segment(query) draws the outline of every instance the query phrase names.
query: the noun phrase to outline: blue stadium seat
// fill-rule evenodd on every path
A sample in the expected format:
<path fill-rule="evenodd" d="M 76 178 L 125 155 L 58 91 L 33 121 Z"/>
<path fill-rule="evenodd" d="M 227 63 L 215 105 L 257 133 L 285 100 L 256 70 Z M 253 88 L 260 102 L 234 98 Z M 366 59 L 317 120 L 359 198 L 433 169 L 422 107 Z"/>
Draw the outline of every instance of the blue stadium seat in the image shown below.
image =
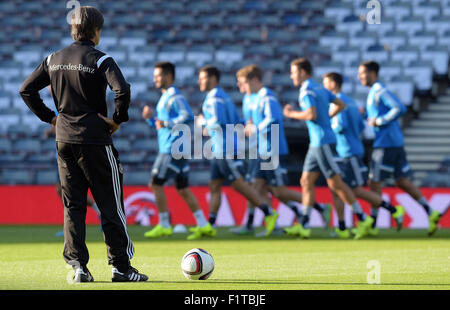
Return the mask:
<path fill-rule="evenodd" d="M 165 16 L 160 14 L 150 13 L 145 13 L 142 17 L 141 19 L 141 23 L 143 26 L 147 26 L 154 27 L 166 25 L 167 21 Z M 136 2 L 139 3 L 148 3 L 146 2 Z"/>
<path fill-rule="evenodd" d="M 40 141 L 33 139 L 21 139 L 23 140 L 19 140 L 14 143 L 14 151 L 20 152 L 31 153 L 37 153 L 41 151 L 41 146 Z M 9 130 L 17 129 L 15 130 L 18 130 L 14 133 L 20 132 L 19 131 L 19 128 L 10 126 Z M 22 125 L 23 126 L 20 130 L 22 130 L 27 127 Z"/>
<path fill-rule="evenodd" d="M 392 32 L 380 37 L 379 39 L 379 43 L 383 45 L 389 49 L 391 51 L 395 51 L 400 47 L 407 45 L 408 35 L 406 32 Z"/>
<path fill-rule="evenodd" d="M 412 14 L 412 9 L 410 3 L 404 2 L 394 2 L 396 3 L 392 3 L 387 7 L 383 10 L 383 14 L 384 14 L 389 17 L 393 18 L 397 21 L 399 21 L 406 17 L 410 17 Z"/>
<path fill-rule="evenodd" d="M 244 55 L 243 47 L 239 45 L 224 45 L 217 49 L 215 53 L 215 60 L 219 62 L 225 63 L 228 66 L 237 61 L 239 61 L 243 59 L 243 53 Z"/>
<path fill-rule="evenodd" d="M 384 48 L 386 47 L 376 44 L 375 45 L 369 46 L 366 51 L 362 51 L 361 56 L 362 60 L 372 60 L 378 62 L 378 63 L 383 62 L 388 60 L 389 56 L 389 52 Z"/>
<path fill-rule="evenodd" d="M 207 35 L 207 39 L 210 41 L 229 42 L 234 41 L 234 32 L 229 29 L 218 29 L 214 30 L 208 31 Z"/>
<path fill-rule="evenodd" d="M 282 21 L 280 17 L 276 15 L 260 15 L 255 18 L 255 24 L 259 26 L 261 25 L 262 26 L 276 27 L 280 25 L 281 21 Z"/>
<path fill-rule="evenodd" d="M 254 55 L 259 55 L 267 57 L 273 57 L 275 53 L 274 48 L 272 45 L 268 44 L 254 44 L 256 45 L 252 45 L 247 48 L 246 53 L 251 57 L 256 56 Z"/>
<path fill-rule="evenodd" d="M 249 27 L 253 26 L 253 22 L 251 18 L 249 18 L 247 14 L 234 14 L 226 17 L 225 20 L 224 26 L 232 27 L 234 26 L 245 27 Z"/>
<path fill-rule="evenodd" d="M 214 14 L 210 14 L 206 15 L 202 15 L 197 18 L 198 24 L 203 25 L 208 27 L 219 26 L 223 25 L 224 21 L 224 17 L 222 15 Z"/>
<path fill-rule="evenodd" d="M 349 66 L 352 63 L 360 60 L 360 53 L 359 48 L 355 47 L 341 47 L 341 48 L 337 50 L 332 53 L 332 60 L 337 61 L 341 61 L 343 62 L 345 66 Z"/>
<path fill-rule="evenodd" d="M 274 41 L 282 44 L 288 44 L 292 42 L 295 38 L 294 33 L 290 31 L 287 29 L 269 29 L 268 33 L 267 34 L 267 41 L 273 43 L 271 44 L 275 45 Z"/>
<path fill-rule="evenodd" d="M 18 184 L 28 184 L 33 182 L 33 175 L 31 171 L 27 169 L 16 169 L 12 170 L 8 169 L 4 169 L 0 175 L 0 183 L 13 185 Z"/>
<path fill-rule="evenodd" d="M 141 164 L 145 161 L 146 157 L 146 153 L 141 151 L 142 152 L 137 152 L 133 151 L 129 153 L 120 154 L 120 161 L 124 164 Z M 128 173 L 125 173 L 124 176 L 125 177 Z"/>
<path fill-rule="evenodd" d="M 148 124 L 146 122 L 142 121 L 143 122 L 132 122 L 123 124 L 119 130 L 121 135 L 137 137 L 146 137 L 150 136 L 150 131 L 152 130 Z"/>
<path fill-rule="evenodd" d="M 157 56 L 158 61 L 171 61 L 172 63 L 179 62 L 184 60 L 186 47 L 182 44 L 174 44 L 172 45 L 164 45 L 160 50 Z"/>
<path fill-rule="evenodd" d="M 357 33 L 358 32 L 363 30 L 364 26 L 363 20 L 362 22 L 360 18 L 361 17 L 354 15 L 350 15 L 346 17 L 345 17 L 342 22 L 336 24 L 336 30 L 340 32 L 344 32 L 349 33 L 350 37 Z"/>
<path fill-rule="evenodd" d="M 161 12 L 165 11 L 174 12 L 180 12 L 185 11 L 184 3 L 180 1 L 181 2 L 175 1 L 163 1 L 159 3 L 159 8 Z"/>
<path fill-rule="evenodd" d="M 37 163 L 52 163 L 55 161 L 55 157 L 54 153 L 50 152 L 41 152 L 43 153 L 38 153 L 32 154 L 27 157 L 27 161 Z"/>
<path fill-rule="evenodd" d="M 413 46 L 417 46 L 421 51 L 425 50 L 429 47 L 435 46 L 437 43 L 437 39 L 435 34 L 431 32 L 430 32 L 418 31 L 420 32 L 416 32 L 413 36 L 409 37 L 409 45 Z"/>
<path fill-rule="evenodd" d="M 244 10 L 253 11 L 259 11 L 259 12 L 267 10 L 268 6 L 266 2 L 262 1 L 253 0 L 250 0 L 246 1 L 243 8 Z"/>
<path fill-rule="evenodd" d="M 341 62 L 329 61 L 322 61 L 322 62 L 315 66 L 313 73 L 315 78 L 320 82 L 322 79 L 323 75 L 330 72 L 338 72 L 338 73 L 342 72 L 343 66 Z"/>
<path fill-rule="evenodd" d="M 413 16 L 419 17 L 423 17 L 427 22 L 432 19 L 438 17 L 440 14 L 441 9 L 441 5 L 438 3 L 431 3 L 428 1 L 424 2 L 422 2 L 417 5 L 413 5 Z"/>
<path fill-rule="evenodd" d="M 303 19 L 301 15 L 295 14 L 288 14 L 284 16 L 283 21 L 284 19 L 284 24 L 289 26 L 290 25 L 298 26 L 302 25 Z"/>
<path fill-rule="evenodd" d="M 11 141 L 10 141 L 6 139 L 0 139 L 0 153 L 9 153 L 13 150 Z"/>
<path fill-rule="evenodd" d="M 176 32 L 172 29 L 156 29 L 151 33 L 153 38 L 153 39 L 162 41 L 165 43 L 167 43 L 167 41 L 171 41 L 174 39 Z"/>
<path fill-rule="evenodd" d="M 190 42 L 188 41 L 195 42 L 203 42 L 206 36 L 206 34 L 203 30 L 197 29 L 184 29 L 176 33 L 175 38 L 177 40 L 183 42 Z"/>
<path fill-rule="evenodd" d="M 132 150 L 131 147 L 131 143 L 129 139 L 119 138 L 113 138 L 113 143 L 116 149 L 120 152 L 127 152 Z"/>
<path fill-rule="evenodd" d="M 133 143 L 131 150 L 136 151 L 156 152 L 158 151 L 158 142 L 154 139 L 150 139 L 146 138 L 148 139 L 136 139 Z"/>
<path fill-rule="evenodd" d="M 9 80 L 13 78 L 17 78 L 21 73 L 22 64 L 20 62 L 14 61 L 8 60 L 10 61 L 1 61 L 0 64 L 0 76 L 2 76 L 5 80 Z M 17 90 L 19 89 L 18 87 Z"/>
<path fill-rule="evenodd" d="M 361 31 L 354 34 L 355 35 L 350 35 L 349 40 L 349 46 L 353 47 L 357 47 L 361 50 L 359 51 L 364 51 L 368 49 L 368 47 L 376 44 L 377 42 L 377 34 L 372 32 Z"/>
<path fill-rule="evenodd" d="M 431 90 L 432 85 L 433 71 L 433 66 L 431 62 L 427 61 L 411 61 L 408 66 L 403 69 L 403 72 L 406 77 L 410 77 L 414 80 L 417 90 L 422 91 L 426 91 Z"/>
<path fill-rule="evenodd" d="M 450 13 L 449 11 L 448 15 L 444 15 L 430 20 L 425 23 L 425 30 L 431 32 L 436 33 L 439 37 L 444 36 L 446 32 L 450 31 Z"/>
<path fill-rule="evenodd" d="M 128 172 L 124 174 L 124 184 L 129 185 L 145 185 L 149 183 L 150 177 L 150 171 L 126 171 Z"/>
<path fill-rule="evenodd" d="M 412 103 L 414 91 L 414 81 L 410 78 L 402 76 L 398 77 L 394 77 L 389 83 L 390 84 L 386 87 L 395 94 L 403 104 L 407 105 L 411 105 Z"/>
<path fill-rule="evenodd" d="M 352 4 L 339 1 L 334 1 L 326 7 L 324 11 L 324 15 L 328 17 L 331 17 L 336 18 L 337 22 L 341 22 L 347 16 L 351 14 L 352 14 L 353 8 Z"/>
<path fill-rule="evenodd" d="M 137 46 L 135 50 L 130 52 L 129 55 L 129 59 L 133 61 L 137 62 L 142 66 L 145 62 L 154 61 L 155 61 L 157 52 L 157 47 L 153 45 L 147 45 L 145 46 Z"/>
<path fill-rule="evenodd" d="M 194 62 L 198 68 L 199 67 L 200 67 L 207 63 L 211 62 L 213 60 L 214 54 L 215 49 L 213 45 L 197 45 L 188 49 L 186 53 L 186 60 L 190 62 Z"/>
<path fill-rule="evenodd" d="M 396 20 L 392 17 L 382 16 L 381 22 L 378 24 L 375 23 L 373 24 L 366 23 L 365 26 L 366 31 L 372 32 L 378 34 L 379 38 L 390 34 L 395 31 Z"/>
<path fill-rule="evenodd" d="M 402 19 L 397 21 L 396 30 L 399 31 L 407 32 L 410 37 L 415 33 L 419 31 L 423 31 L 424 29 L 424 22 L 422 17 L 405 17 Z"/>
<path fill-rule="evenodd" d="M 279 59 L 267 59 L 260 63 L 259 65 L 263 71 L 271 70 L 272 71 L 284 72 L 288 72 L 289 68 L 289 65 L 284 62 L 283 60 Z"/>
<path fill-rule="evenodd" d="M 58 180 L 57 174 L 58 172 L 56 167 L 55 169 L 45 170 L 39 170 L 36 174 L 36 184 L 41 185 L 45 185 L 56 184 L 56 183 Z"/>
<path fill-rule="evenodd" d="M 402 46 L 404 47 L 399 47 L 395 52 L 391 53 L 391 60 L 394 61 L 398 61 L 402 63 L 405 67 L 409 65 L 410 62 L 415 61 L 419 59 L 419 50 L 417 47 L 407 46 Z"/>
<path fill-rule="evenodd" d="M 304 45 L 298 44 L 288 44 L 284 45 L 276 46 L 276 54 L 281 55 L 285 55 L 289 57 L 299 57 L 299 55 L 302 55 L 304 51 L 303 46 Z"/>
<path fill-rule="evenodd" d="M 128 58 L 128 50 L 126 47 L 120 46 L 112 46 L 106 51 L 105 52 L 112 57 L 115 61 L 117 63 L 120 65 L 121 63 L 126 61 Z"/>
<path fill-rule="evenodd" d="M 210 2 L 211 1 L 189 1 L 186 6 L 186 10 L 189 12 L 193 12 L 193 13 L 197 12 L 204 13 L 211 13 L 215 11 L 215 4 Z"/>
<path fill-rule="evenodd" d="M 137 2 L 133 1 L 132 3 L 131 1 L 130 7 L 133 12 L 144 12 L 149 13 L 147 12 L 152 12 L 156 11 L 156 6 L 154 2 L 148 2 L 142 1 Z"/>
<path fill-rule="evenodd" d="M 127 47 L 129 52 L 134 50 L 138 47 L 143 47 L 147 46 L 147 41 L 148 33 L 147 31 L 139 30 L 133 30 L 131 31 L 127 31 L 125 35 L 121 37 L 119 41 L 119 45 L 126 47 Z"/>
<path fill-rule="evenodd" d="M 400 62 L 395 62 L 388 61 L 380 63 L 380 70 L 379 74 L 380 78 L 386 81 L 390 81 L 393 77 L 400 76 L 402 73 L 402 63 Z"/>
<path fill-rule="evenodd" d="M 346 33 L 339 32 L 333 31 L 327 31 L 320 36 L 319 40 L 319 44 L 323 46 L 327 46 L 333 51 L 335 51 L 343 47 L 347 46 L 348 42 L 348 37 Z"/>
<path fill-rule="evenodd" d="M 443 46 L 431 46 L 421 52 L 421 60 L 430 61 L 432 62 L 434 71 L 439 75 L 443 76 L 447 75 L 448 71 L 449 55 L 448 50 L 448 46 Z"/>
<path fill-rule="evenodd" d="M 185 27 L 194 25 L 195 24 L 195 20 L 194 16 L 182 13 L 181 14 L 171 15 L 169 18 L 169 24 L 175 26 L 181 26 Z"/>
<path fill-rule="evenodd" d="M 279 1 L 274 1 L 270 3 L 268 9 L 274 11 L 279 11 L 283 13 L 290 12 L 297 12 L 298 10 L 298 2 L 289 0 L 283 0 Z"/>
<path fill-rule="evenodd" d="M 196 71 L 196 67 L 194 63 L 188 62 L 178 62 L 180 63 L 176 63 L 176 78 L 177 82 L 183 82 L 188 79 L 192 79 L 196 80 L 196 76 L 195 75 Z"/>

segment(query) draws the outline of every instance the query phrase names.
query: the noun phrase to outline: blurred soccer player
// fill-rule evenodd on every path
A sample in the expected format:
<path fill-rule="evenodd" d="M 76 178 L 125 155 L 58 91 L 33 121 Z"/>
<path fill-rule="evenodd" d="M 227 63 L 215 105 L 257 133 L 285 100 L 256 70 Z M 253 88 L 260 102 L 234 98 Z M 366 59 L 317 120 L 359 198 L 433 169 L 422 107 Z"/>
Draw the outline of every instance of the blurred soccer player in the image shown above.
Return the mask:
<path fill-rule="evenodd" d="M 362 85 L 370 87 L 366 106 L 369 125 L 374 127 L 375 132 L 374 149 L 372 155 L 372 160 L 370 170 L 370 188 L 375 192 L 381 194 L 383 181 L 390 176 L 394 177 L 395 183 L 398 187 L 407 193 L 423 207 L 428 216 L 429 221 L 428 236 L 433 235 L 437 229 L 437 225 L 441 215 L 438 211 L 432 209 L 418 187 L 413 184 L 409 179 L 412 173 L 406 157 L 403 135 L 401 129 L 398 118 L 404 114 L 406 108 L 383 84 L 378 81 L 379 64 L 373 61 L 362 62 L 359 67 L 358 72 L 358 77 Z M 373 215 L 376 219 L 376 209 Z"/>
<path fill-rule="evenodd" d="M 203 116 L 204 134 L 210 136 L 212 143 L 211 178 L 209 186 L 210 188 L 210 215 L 209 220 L 211 224 L 215 223 L 216 218 L 221 202 L 221 188 L 224 181 L 230 182 L 233 189 L 240 193 L 252 204 L 259 207 L 265 214 L 266 236 L 270 235 L 275 227 L 278 213 L 270 208 L 267 204 L 249 184 L 245 182 L 243 177 L 244 173 L 243 161 L 237 158 L 238 151 L 237 146 L 237 135 L 234 130 L 234 126 L 241 123 L 236 108 L 231 99 L 222 88 L 219 87 L 220 76 L 220 72 L 216 67 L 210 66 L 205 66 L 200 71 L 198 80 L 200 91 L 207 92 L 202 108 Z M 226 125 L 233 125 L 233 131 L 227 132 Z M 201 237 L 201 231 L 195 233 Z"/>
<path fill-rule="evenodd" d="M 188 181 L 188 176 L 189 166 L 186 158 L 175 159 L 173 155 L 182 155 L 183 149 L 172 150 L 172 145 L 184 134 L 180 131 L 178 135 L 172 134 L 172 129 L 179 124 L 186 124 L 193 120 L 193 114 L 186 100 L 179 90 L 173 85 L 175 78 L 175 67 L 172 63 L 166 62 L 160 62 L 155 65 L 153 78 L 156 88 L 160 89 L 162 94 L 156 106 L 156 116 L 148 105 L 144 107 L 142 113 L 143 118 L 146 119 L 149 125 L 157 130 L 158 136 L 159 153 L 155 161 L 151 171 L 151 179 L 149 185 L 155 195 L 156 203 L 159 213 L 159 222 L 153 229 L 146 232 L 144 237 L 153 238 L 173 235 L 172 229 L 166 197 L 164 190 L 164 185 L 169 179 L 174 179 L 176 188 L 178 193 L 186 203 L 192 212 L 199 228 L 211 230 L 211 226 L 208 222 L 199 206 L 198 201 L 189 188 Z"/>
<path fill-rule="evenodd" d="M 69 46 L 48 56 L 40 65 L 24 82 L 20 91 L 22 98 L 32 111 L 42 120 L 56 126 L 56 142 L 58 157 L 58 164 L 64 207 L 64 260 L 73 267 L 75 272 L 74 282 L 92 282 L 93 278 L 87 267 L 89 256 L 85 241 L 86 198 L 89 187 L 100 210 L 105 243 L 107 247 L 108 263 L 113 265 L 112 272 L 112 282 L 148 281 L 148 277 L 129 265 L 134 253 L 134 247 L 127 230 L 123 201 L 123 171 L 117 151 L 113 145 L 111 135 L 119 129 L 121 123 L 128 121 L 128 109 L 130 101 L 130 86 L 125 80 L 119 68 L 112 57 L 94 48 L 99 42 L 104 20 L 103 15 L 95 8 L 82 6 L 72 15 L 71 34 L 75 42 Z M 39 91 L 50 84 L 58 116 L 45 105 L 39 95 Z M 106 91 L 107 84 L 115 92 L 115 111 L 112 118 L 107 118 Z"/>
<path fill-rule="evenodd" d="M 311 79 L 312 71 L 312 64 L 305 58 L 298 58 L 291 62 L 291 72 L 290 76 L 295 86 L 300 86 L 299 102 L 301 111 L 294 110 L 292 106 L 286 105 L 283 112 L 286 117 L 306 121 L 310 139 L 310 143 L 303 167 L 303 171 L 300 182 L 303 189 L 303 205 L 306 209 L 304 213 L 304 231 L 301 237 L 308 238 L 311 232 L 309 228 L 309 216 L 315 200 L 315 183 L 321 172 L 325 177 L 329 188 L 334 192 L 346 203 L 354 209 L 362 209 L 352 191 L 342 180 L 340 170 L 333 156 L 335 151 L 333 146 L 336 144 L 336 138 L 331 127 L 330 119 L 342 111 L 346 107 L 343 101 Z M 367 232 L 373 222 L 373 218 L 368 215 L 362 225 Z M 334 104 L 330 110 L 330 103 Z"/>
<path fill-rule="evenodd" d="M 400 230 L 402 226 L 405 209 L 401 206 L 395 207 L 383 200 L 381 195 L 372 191 L 368 191 L 363 188 L 367 181 L 368 169 L 364 164 L 362 160 L 364 153 L 364 147 L 361 141 L 360 136 L 365 127 L 363 118 L 355 102 L 349 97 L 341 92 L 343 81 L 343 77 L 338 73 L 332 72 L 324 75 L 323 80 L 324 87 L 335 95 L 344 102 L 346 106 L 343 111 L 331 119 L 331 126 L 336 136 L 337 141 L 336 148 L 339 158 L 338 163 L 343 173 L 343 180 L 353 191 L 356 197 L 361 198 L 377 208 L 382 207 L 389 211 L 397 224 L 397 229 Z M 361 209 L 352 209 L 359 221 L 355 234 L 358 238 L 366 232 L 364 228 L 360 223 L 364 221 L 366 216 Z M 343 233 L 341 222 L 336 233 L 341 237 L 347 236 L 348 232 Z M 333 192 L 335 204 L 343 207 L 343 202 Z M 371 227 L 367 233 L 374 235 L 378 233 Z"/>
<path fill-rule="evenodd" d="M 244 116 L 246 123 L 246 128 L 245 132 L 247 136 L 256 135 L 257 145 L 256 144 L 258 158 L 250 161 L 248 172 L 250 180 L 256 190 L 260 193 L 261 197 L 267 197 L 267 191 L 284 203 L 295 213 L 298 224 L 284 230 L 290 235 L 299 235 L 300 233 L 303 216 L 296 206 L 295 202 L 302 203 L 302 197 L 301 193 L 288 189 L 286 185 L 287 181 L 287 170 L 284 168 L 283 163 L 289 151 L 284 131 L 282 109 L 273 91 L 263 85 L 262 80 L 263 74 L 260 68 L 255 65 L 249 65 L 239 70 L 236 74 L 240 90 L 244 92 L 246 97 L 244 111 Z M 323 207 L 315 202 L 314 207 L 320 212 L 324 219 L 325 227 L 329 225 L 331 206 L 327 205 Z M 263 170 L 261 168 L 262 163 L 271 163 L 274 157 L 277 157 L 278 166 Z M 277 133 L 272 131 L 272 125 L 276 125 L 278 134 L 273 140 L 279 144 L 275 146 L 271 146 L 272 135 Z M 251 95 L 256 93 L 256 97 Z"/>

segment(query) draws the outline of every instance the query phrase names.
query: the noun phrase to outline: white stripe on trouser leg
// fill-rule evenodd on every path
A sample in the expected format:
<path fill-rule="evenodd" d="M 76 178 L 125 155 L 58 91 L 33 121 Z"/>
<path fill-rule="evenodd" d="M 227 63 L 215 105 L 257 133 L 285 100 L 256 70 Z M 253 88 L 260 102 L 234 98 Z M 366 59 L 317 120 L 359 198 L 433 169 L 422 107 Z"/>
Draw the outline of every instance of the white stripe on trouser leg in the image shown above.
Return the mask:
<path fill-rule="evenodd" d="M 121 207 L 121 200 L 120 179 L 117 167 L 117 163 L 111 149 L 111 146 L 106 146 L 107 155 L 109 160 L 112 171 L 112 175 L 113 187 L 116 203 L 117 211 L 120 219 L 124 228 L 125 233 L 127 238 L 127 254 L 130 260 L 134 254 L 134 250 L 133 245 L 129 237 L 126 226 L 126 220 L 125 216 Z"/>

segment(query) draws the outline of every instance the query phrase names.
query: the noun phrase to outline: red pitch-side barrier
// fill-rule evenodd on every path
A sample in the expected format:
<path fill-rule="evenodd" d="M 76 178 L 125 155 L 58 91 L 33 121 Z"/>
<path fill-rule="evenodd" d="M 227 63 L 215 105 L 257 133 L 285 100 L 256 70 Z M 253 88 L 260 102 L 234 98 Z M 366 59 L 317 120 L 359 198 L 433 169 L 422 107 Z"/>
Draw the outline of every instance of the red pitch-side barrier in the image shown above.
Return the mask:
<path fill-rule="evenodd" d="M 63 206 L 54 186 L 0 186 L 0 224 L 63 224 Z M 124 186 L 124 201 L 128 224 L 154 225 L 158 220 L 157 210 L 154 201 L 154 196 L 147 186 Z M 222 202 L 217 221 L 217 226 L 230 226 L 239 225 L 245 222 L 247 214 L 245 199 L 229 187 L 223 187 Z M 385 198 L 395 204 L 401 204 L 406 208 L 405 227 L 414 228 L 424 228 L 428 227 L 427 217 L 422 207 L 415 202 L 410 196 L 395 188 L 387 188 L 382 191 Z M 173 224 L 195 225 L 195 220 L 187 206 L 177 193 L 175 187 L 170 186 L 165 188 Z M 450 188 L 422 188 L 423 193 L 433 208 L 445 213 L 439 225 L 444 228 L 450 228 L 450 212 L 446 212 L 450 204 Z M 290 226 L 294 221 L 294 214 L 289 208 L 274 198 L 273 205 L 280 213 L 278 221 L 278 226 Z M 200 186 L 191 188 L 206 216 L 208 215 L 209 190 L 207 186 Z M 376 225 L 381 228 L 393 227 L 393 223 L 387 211 L 381 208 Z M 328 203 L 332 201 L 331 194 L 327 188 L 317 188 L 316 196 L 319 203 Z M 87 224 L 98 224 L 99 220 L 93 210 L 88 207 L 87 218 Z M 322 226 L 322 221 L 319 214 L 314 210 L 311 216 L 311 227 Z M 346 207 L 346 225 L 351 225 L 354 220 L 350 207 Z M 255 215 L 255 226 L 263 225 L 263 214 L 258 209 Z M 362 201 L 363 209 L 368 212 L 370 208 L 366 202 Z M 332 212 L 333 224 L 337 223 L 336 213 Z M 301 187 L 290 187 L 293 189 L 301 192 Z"/>

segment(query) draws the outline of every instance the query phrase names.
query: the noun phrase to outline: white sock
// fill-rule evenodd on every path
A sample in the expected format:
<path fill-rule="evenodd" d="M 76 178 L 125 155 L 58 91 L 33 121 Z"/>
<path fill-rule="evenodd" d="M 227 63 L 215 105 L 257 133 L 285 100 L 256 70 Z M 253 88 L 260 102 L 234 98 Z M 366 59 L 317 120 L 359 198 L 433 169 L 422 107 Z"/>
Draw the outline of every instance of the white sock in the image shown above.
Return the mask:
<path fill-rule="evenodd" d="M 197 225 L 197 226 L 202 227 L 206 226 L 208 223 L 208 222 L 205 217 L 203 211 L 200 209 L 196 211 L 193 214 L 195 218 Z"/>
<path fill-rule="evenodd" d="M 171 226 L 170 223 L 170 219 L 169 212 L 161 212 L 163 213 L 159 213 L 159 224 L 165 228 L 169 228 Z"/>

